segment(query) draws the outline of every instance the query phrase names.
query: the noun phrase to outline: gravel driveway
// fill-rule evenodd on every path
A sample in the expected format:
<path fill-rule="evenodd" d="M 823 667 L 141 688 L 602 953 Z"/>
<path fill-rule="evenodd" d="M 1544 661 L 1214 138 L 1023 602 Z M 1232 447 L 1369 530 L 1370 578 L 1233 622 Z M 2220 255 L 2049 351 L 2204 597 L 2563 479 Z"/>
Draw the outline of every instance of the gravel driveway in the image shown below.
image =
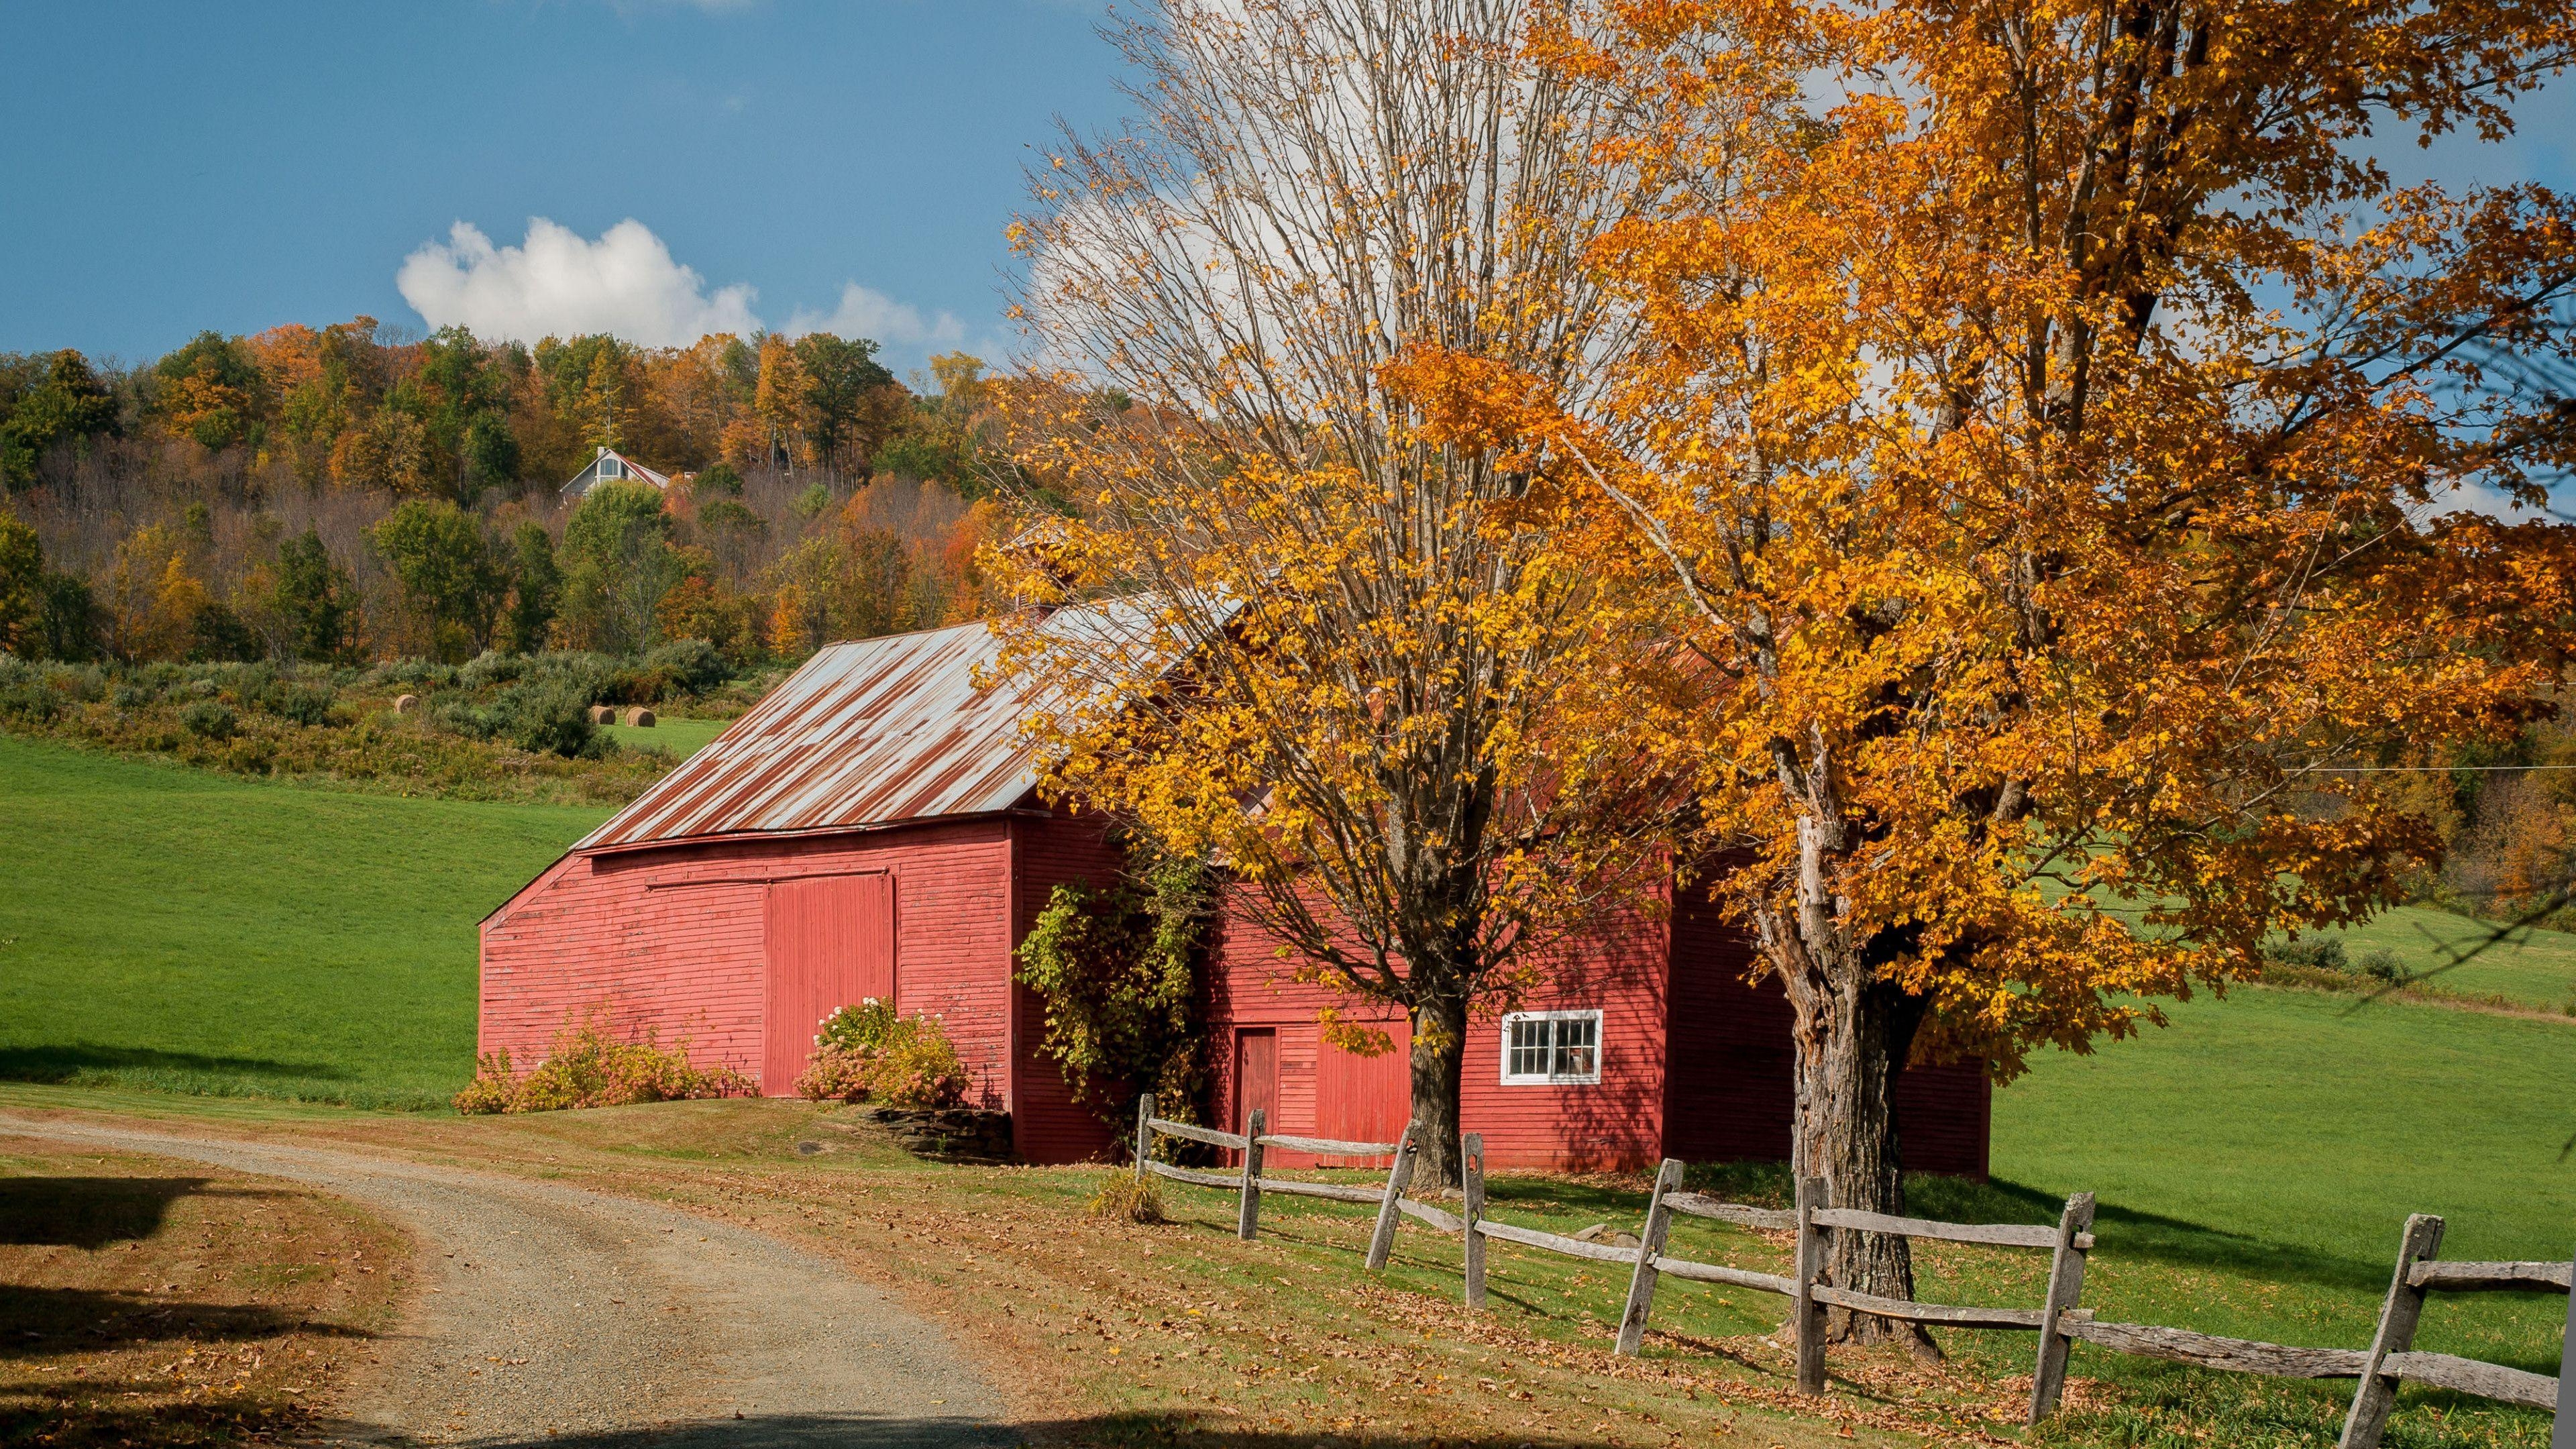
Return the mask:
<path fill-rule="evenodd" d="M 1000 1403 L 943 1332 L 822 1258 L 761 1235 L 663 1207 L 551 1184 L 330 1149 L 0 1116 L 5 1131 L 195 1161 L 297 1181 L 363 1204 L 412 1230 L 422 1247 L 415 1305 L 343 1404 L 348 1439 L 476 1444 L 609 1442 L 682 1446 L 852 1445 L 963 1449 L 1012 1443 Z"/>

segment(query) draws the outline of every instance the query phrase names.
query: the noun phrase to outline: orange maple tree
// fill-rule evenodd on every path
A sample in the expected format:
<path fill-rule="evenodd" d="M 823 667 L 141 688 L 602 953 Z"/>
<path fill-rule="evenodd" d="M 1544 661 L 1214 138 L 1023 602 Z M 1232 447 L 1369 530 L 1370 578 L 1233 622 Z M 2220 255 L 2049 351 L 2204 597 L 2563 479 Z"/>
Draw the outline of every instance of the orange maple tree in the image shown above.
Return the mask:
<path fill-rule="evenodd" d="M 2152 1001 L 2244 974 L 2267 932 L 2352 920 L 2392 902 L 2440 842 L 2370 767 L 2438 760 L 2455 743 L 2510 734 L 2552 706 L 2571 614 L 2569 528 L 2469 510 L 2474 499 L 2535 504 L 2576 452 L 2576 411 L 2565 395 L 2576 210 L 2541 187 L 2397 186 L 2368 150 L 2376 137 L 2510 129 L 2510 98 L 2567 62 L 2573 29 L 2565 6 L 2130 0 L 2116 4 L 1643 1 L 1603 5 L 1533 38 L 1562 82 L 1614 96 L 1630 123 L 1599 149 L 1600 174 L 1654 199 L 1596 248 L 1593 260 L 1646 330 L 1597 397 L 1534 407 L 1532 379 L 1461 350 L 1418 369 L 1410 393 L 1440 418 L 1511 430 L 1596 488 L 1605 527 L 1563 545 L 1666 589 L 1680 652 L 1637 655 L 1637 673 L 1695 680 L 1694 703 L 1664 716 L 1680 765 L 1699 781 L 1709 842 L 1747 863 L 1715 880 L 1796 1011 L 1798 1171 L 1824 1177 L 1843 1206 L 1902 1208 L 1893 1083 L 1909 1059 L 1975 1058 L 2008 1080 L 2037 1046 L 2077 1049 L 2159 1019 Z M 1837 1284 L 1911 1297 L 1904 1239 L 1842 1232 L 1829 1263 Z"/>

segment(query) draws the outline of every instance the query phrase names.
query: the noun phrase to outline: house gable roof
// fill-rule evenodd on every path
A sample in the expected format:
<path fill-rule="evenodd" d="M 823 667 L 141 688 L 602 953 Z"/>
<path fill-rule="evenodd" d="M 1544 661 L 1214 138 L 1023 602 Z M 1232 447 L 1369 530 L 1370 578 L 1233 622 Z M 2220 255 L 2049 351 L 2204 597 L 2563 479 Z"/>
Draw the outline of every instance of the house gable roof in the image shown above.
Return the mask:
<path fill-rule="evenodd" d="M 586 493 L 590 487 L 602 481 L 597 474 L 598 464 L 604 459 L 615 458 L 624 465 L 628 477 L 648 483 L 657 488 L 667 490 L 670 482 L 669 476 L 639 463 L 623 454 L 611 449 L 601 448 L 592 460 L 558 491 L 571 491 L 578 488 Z"/>

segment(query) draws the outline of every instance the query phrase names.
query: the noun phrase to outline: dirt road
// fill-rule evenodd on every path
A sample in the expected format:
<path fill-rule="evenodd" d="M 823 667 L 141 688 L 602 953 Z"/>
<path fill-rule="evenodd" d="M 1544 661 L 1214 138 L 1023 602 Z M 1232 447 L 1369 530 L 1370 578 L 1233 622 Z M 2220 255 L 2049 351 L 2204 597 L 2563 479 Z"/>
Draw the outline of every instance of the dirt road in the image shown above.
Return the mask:
<path fill-rule="evenodd" d="M 0 1130 L 214 1164 L 296 1181 L 360 1202 L 408 1228 L 422 1245 L 417 1305 L 342 1406 L 346 1439 L 476 1444 L 613 1442 L 682 1446 L 852 1445 L 968 1449 L 1012 1443 L 1000 1402 L 942 1331 L 825 1260 L 764 1236 L 666 1208 L 560 1186 L 355 1152 L 0 1115 Z"/>

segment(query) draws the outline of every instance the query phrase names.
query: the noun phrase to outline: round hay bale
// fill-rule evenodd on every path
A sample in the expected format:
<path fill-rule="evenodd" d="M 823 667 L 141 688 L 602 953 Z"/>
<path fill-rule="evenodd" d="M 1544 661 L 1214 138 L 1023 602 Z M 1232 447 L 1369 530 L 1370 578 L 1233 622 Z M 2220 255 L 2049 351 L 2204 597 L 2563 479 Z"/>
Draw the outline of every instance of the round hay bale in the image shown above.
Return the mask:
<path fill-rule="evenodd" d="M 625 711 L 624 722 L 627 726 L 648 728 L 657 726 L 657 717 L 651 709 L 640 707 L 631 707 Z"/>
<path fill-rule="evenodd" d="M 590 722 L 596 725 L 607 725 L 616 723 L 617 713 L 613 707 L 605 706 L 592 706 L 587 711 Z"/>
<path fill-rule="evenodd" d="M 399 714 L 411 713 L 417 709 L 420 702 L 417 695 L 406 693 L 397 697 L 393 705 L 394 711 Z"/>

